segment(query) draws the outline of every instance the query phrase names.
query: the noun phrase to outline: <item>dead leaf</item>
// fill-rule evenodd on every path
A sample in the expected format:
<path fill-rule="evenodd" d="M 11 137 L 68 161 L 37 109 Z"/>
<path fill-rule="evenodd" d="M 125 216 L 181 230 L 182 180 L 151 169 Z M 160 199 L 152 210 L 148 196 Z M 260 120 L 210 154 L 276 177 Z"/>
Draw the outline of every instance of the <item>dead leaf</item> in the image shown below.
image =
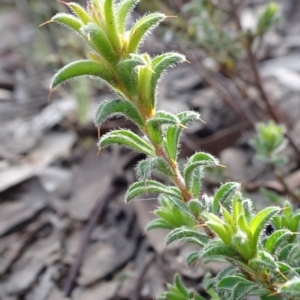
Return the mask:
<path fill-rule="evenodd" d="M 1 170 L 0 175 L 0 192 L 2 192 L 9 188 L 34 176 L 51 163 L 57 159 L 68 156 L 76 138 L 74 134 L 69 132 L 67 133 L 50 133 L 45 136 L 42 140 L 38 147 L 34 149 L 31 153 L 24 157 L 24 158 L 20 164 L 8 167 L 9 168 L 5 170 Z"/>

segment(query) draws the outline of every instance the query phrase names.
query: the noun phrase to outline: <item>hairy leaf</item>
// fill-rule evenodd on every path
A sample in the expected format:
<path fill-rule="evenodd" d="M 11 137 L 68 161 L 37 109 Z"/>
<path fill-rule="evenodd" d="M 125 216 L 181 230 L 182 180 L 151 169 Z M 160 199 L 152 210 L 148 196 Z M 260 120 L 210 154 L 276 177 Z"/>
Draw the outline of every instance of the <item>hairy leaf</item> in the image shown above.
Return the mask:
<path fill-rule="evenodd" d="M 223 204 L 228 198 L 231 194 L 235 192 L 240 188 L 240 184 L 236 182 L 229 182 L 224 184 L 216 191 L 213 201 L 212 207 L 212 211 L 214 214 L 218 214 L 220 209 L 220 204 Z"/>
<path fill-rule="evenodd" d="M 189 292 L 188 291 L 183 284 L 181 280 L 179 275 L 177 273 L 174 278 L 174 281 L 175 285 L 177 288 L 183 295 L 188 297 L 189 296 Z"/>
<path fill-rule="evenodd" d="M 136 168 L 138 176 L 140 180 L 146 180 L 150 178 L 151 176 L 152 171 L 156 170 L 161 173 L 169 177 L 173 177 L 174 176 L 174 172 L 168 164 L 164 159 L 157 157 L 153 157 L 155 158 L 148 158 L 139 162 Z"/>
<path fill-rule="evenodd" d="M 167 197 L 171 202 L 183 212 L 186 214 L 194 220 L 195 220 L 195 217 L 194 216 L 189 209 L 187 205 L 188 204 L 185 204 L 178 196 L 176 197 Z"/>
<path fill-rule="evenodd" d="M 173 230 L 167 235 L 167 236 L 165 239 L 165 244 L 168 245 L 177 240 L 181 239 L 192 238 L 190 237 L 195 238 L 202 247 L 207 243 L 209 239 L 208 236 L 199 232 L 198 231 L 187 228 L 178 228 Z"/>
<path fill-rule="evenodd" d="M 115 10 L 114 5 L 114 0 L 103 0 L 104 16 L 105 16 L 106 30 L 109 38 L 117 53 L 121 50 L 121 43 L 119 34 L 116 22 Z"/>
<path fill-rule="evenodd" d="M 101 79 L 112 85 L 113 85 L 113 77 L 109 70 L 103 65 L 93 61 L 87 60 L 79 60 L 81 61 L 76 61 L 69 64 L 64 67 L 57 72 L 54 76 L 50 85 L 50 88 L 54 88 L 59 85 L 68 80 L 73 78 L 86 75 L 96 77 Z"/>
<path fill-rule="evenodd" d="M 164 147 L 170 159 L 174 161 L 176 160 L 179 142 L 180 132 L 181 134 L 182 129 L 181 127 L 173 126 L 169 126 L 167 130 L 165 140 L 165 145 Z M 178 114 L 177 115 L 181 125 L 185 126 L 195 121 L 200 119 L 200 114 L 196 112 L 192 111 L 186 111 Z"/>
<path fill-rule="evenodd" d="M 160 218 L 158 218 L 149 222 L 146 227 L 146 230 L 159 229 L 172 229 L 175 227 L 172 224 L 165 220 Z"/>
<path fill-rule="evenodd" d="M 118 63 L 117 68 L 118 73 L 125 87 L 129 93 L 130 95 L 135 96 L 137 92 L 138 88 L 138 82 L 137 67 L 142 65 L 144 64 L 143 60 L 142 60 L 137 57 L 131 57 L 133 58 L 123 60 Z"/>
<path fill-rule="evenodd" d="M 152 77 L 151 84 L 151 97 L 153 104 L 152 102 L 153 107 L 155 105 L 157 85 L 159 80 L 166 69 L 180 63 L 184 62 L 186 59 L 184 55 L 174 52 L 169 52 L 155 57 L 152 61 L 152 68 L 154 73 Z"/>
<path fill-rule="evenodd" d="M 107 146 L 116 145 L 120 145 L 131 148 L 132 149 L 150 156 L 155 156 L 155 152 L 153 146 L 148 143 L 140 137 L 132 132 L 128 130 L 121 129 L 119 130 L 114 130 L 106 134 L 100 138 L 98 145 L 99 148 L 103 148 Z"/>
<path fill-rule="evenodd" d="M 196 217 L 198 216 L 202 213 L 203 209 L 203 204 L 197 199 L 193 199 L 188 202 L 189 208 L 192 214 Z"/>
<path fill-rule="evenodd" d="M 91 21 L 91 19 L 89 15 L 83 7 L 77 3 L 73 2 L 68 2 L 67 4 L 71 9 L 78 17 L 82 22 L 84 24 L 86 24 Z"/>
<path fill-rule="evenodd" d="M 219 240 L 215 240 L 215 241 L 210 242 L 207 247 L 204 248 L 202 252 L 202 257 L 204 258 L 208 258 L 211 260 L 213 260 L 219 257 L 223 257 L 231 259 L 240 258 L 240 256 L 233 248 L 229 246 L 224 244 L 224 242 Z"/>
<path fill-rule="evenodd" d="M 290 231 L 285 229 L 281 229 L 276 231 L 270 236 L 266 242 L 264 247 L 266 251 L 272 254 L 274 254 L 279 246 L 280 246 L 282 242 L 284 242 L 287 238 L 291 236 L 291 232 Z"/>
<path fill-rule="evenodd" d="M 143 121 L 135 107 L 128 101 L 123 99 L 113 99 L 115 100 L 104 101 L 100 104 L 96 112 L 95 118 L 95 122 L 96 126 L 100 126 L 103 123 L 109 118 L 120 115 L 124 116 L 129 119 L 137 125 L 137 126 L 142 127 L 143 125 Z"/>
<path fill-rule="evenodd" d="M 80 29 L 83 24 L 79 19 L 74 16 L 70 14 L 64 13 L 59 13 L 52 17 L 52 19 L 53 21 L 59 23 L 68 27 L 81 35 L 80 30 Z"/>
<path fill-rule="evenodd" d="M 253 236 L 252 245 L 254 249 L 257 249 L 257 247 L 259 236 L 266 223 L 278 212 L 280 211 L 280 208 L 276 207 L 268 207 L 256 214 L 256 215 L 251 221 L 249 227 L 250 230 Z"/>
<path fill-rule="evenodd" d="M 189 254 L 186 260 L 186 264 L 189 266 L 195 265 L 200 259 L 200 255 L 199 251 L 197 252 L 193 252 Z"/>
<path fill-rule="evenodd" d="M 221 278 L 223 279 L 218 282 L 217 287 L 218 289 L 232 290 L 236 284 L 241 283 L 250 286 L 256 285 L 256 283 L 252 282 L 241 276 L 232 275 Z"/>
<path fill-rule="evenodd" d="M 124 0 L 122 1 L 121 1 L 117 9 L 116 14 L 117 24 L 118 30 L 120 34 L 124 34 L 125 32 L 125 30 L 126 22 L 128 18 L 130 13 L 136 5 L 140 0 Z"/>
<path fill-rule="evenodd" d="M 136 53 L 143 38 L 151 29 L 155 28 L 158 24 L 164 20 L 166 16 L 162 13 L 152 13 L 150 14 L 145 16 L 138 20 L 132 28 L 130 32 L 128 46 L 128 53 Z"/>
<path fill-rule="evenodd" d="M 89 23 L 81 29 L 82 33 L 86 34 L 89 41 L 91 45 L 101 56 L 103 58 L 109 63 L 116 63 L 118 59 L 115 51 L 107 35 L 104 31 L 104 30 L 94 23 Z"/>
<path fill-rule="evenodd" d="M 184 171 L 184 177 L 187 188 L 189 190 L 191 189 L 192 179 L 194 171 L 198 168 L 211 167 L 217 166 L 219 162 L 216 158 L 209 154 L 202 152 L 198 152 L 193 155 L 188 161 Z"/>
<path fill-rule="evenodd" d="M 156 181 L 152 180 L 148 180 L 146 181 L 140 182 L 136 182 L 129 187 L 125 196 L 125 202 L 128 202 L 134 198 L 142 194 L 155 193 L 163 193 L 163 194 L 172 196 L 176 197 L 179 195 L 167 186 Z"/>

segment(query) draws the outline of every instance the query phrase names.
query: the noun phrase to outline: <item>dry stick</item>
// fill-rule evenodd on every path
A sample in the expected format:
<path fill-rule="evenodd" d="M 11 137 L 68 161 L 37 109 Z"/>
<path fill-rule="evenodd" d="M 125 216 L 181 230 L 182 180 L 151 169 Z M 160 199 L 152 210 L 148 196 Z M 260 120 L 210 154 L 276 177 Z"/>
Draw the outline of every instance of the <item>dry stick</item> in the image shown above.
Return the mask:
<path fill-rule="evenodd" d="M 260 74 L 258 70 L 258 69 L 255 56 L 251 48 L 252 43 L 251 38 L 252 37 L 248 37 L 247 46 L 247 53 L 250 65 L 254 74 L 255 84 L 262 98 L 266 105 L 269 113 L 274 120 L 278 123 L 285 123 L 278 115 L 273 106 L 262 84 L 262 82 Z M 294 150 L 297 154 L 299 158 L 300 156 L 300 150 L 294 139 L 288 130 L 285 134 Z"/>
<path fill-rule="evenodd" d="M 139 300 L 140 298 L 140 291 L 141 291 L 144 278 L 153 262 L 154 262 L 155 257 L 154 255 L 150 255 L 152 256 L 146 261 L 139 274 L 138 277 L 135 288 L 133 294 L 131 298 L 131 300 Z"/>
<path fill-rule="evenodd" d="M 241 105 L 239 101 L 232 101 L 236 99 L 235 98 L 227 92 L 223 86 L 223 84 L 218 80 L 216 76 L 212 75 L 203 65 L 200 59 L 199 59 L 194 51 L 189 51 L 189 58 L 191 55 L 191 58 L 195 63 L 200 72 L 205 79 L 214 89 L 219 96 L 240 116 L 241 120 L 243 120 L 246 118 L 247 122 L 253 126 L 255 125 L 255 119 L 253 115 L 242 105 Z"/>
<path fill-rule="evenodd" d="M 285 123 L 278 114 L 274 108 L 266 92 L 262 83 L 262 79 L 258 67 L 256 57 L 252 49 L 253 42 L 254 40 L 252 34 L 247 34 L 246 46 L 247 58 L 253 74 L 254 78 L 254 83 L 256 87 L 259 92 L 262 99 L 266 105 L 268 112 L 272 119 L 278 123 Z M 237 26 L 242 33 L 243 29 L 238 15 L 238 7 L 233 0 L 228 0 L 232 8 L 232 15 Z M 286 132 L 286 136 L 294 150 L 300 158 L 300 150 L 294 140 L 292 136 L 289 132 Z"/>
<path fill-rule="evenodd" d="M 86 250 L 88 246 L 90 236 L 99 219 L 102 217 L 106 207 L 110 199 L 114 197 L 120 192 L 120 188 L 115 188 L 111 187 L 104 197 L 101 197 L 95 207 L 87 225 L 82 234 L 77 254 L 73 264 L 71 268 L 65 284 L 63 288 L 65 294 L 68 298 L 71 293 L 73 288 L 81 266 Z"/>
<path fill-rule="evenodd" d="M 34 227 L 30 229 L 26 232 L 24 240 L 23 240 L 21 245 L 12 253 L 9 259 L 9 260 L 3 269 L 1 270 L 0 277 L 7 273 L 11 268 L 13 265 L 19 258 L 38 233 L 40 231 L 46 226 L 50 224 L 50 222 L 48 221 L 41 221 L 34 225 Z"/>

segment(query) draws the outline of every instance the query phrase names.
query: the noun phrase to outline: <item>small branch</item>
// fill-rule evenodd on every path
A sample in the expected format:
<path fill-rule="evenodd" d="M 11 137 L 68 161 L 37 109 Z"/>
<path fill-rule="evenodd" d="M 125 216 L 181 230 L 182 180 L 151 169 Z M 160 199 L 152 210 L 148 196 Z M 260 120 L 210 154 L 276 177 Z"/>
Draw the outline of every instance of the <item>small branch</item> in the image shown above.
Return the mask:
<path fill-rule="evenodd" d="M 1 270 L 0 277 L 4 275 L 11 269 L 13 265 L 19 258 L 25 250 L 30 243 L 34 240 L 37 233 L 51 223 L 48 221 L 41 221 L 36 224 L 30 229 L 28 231 L 25 235 L 25 237 L 21 244 L 16 250 L 12 252 L 6 263 L 6 264 Z"/>
<path fill-rule="evenodd" d="M 69 297 L 72 291 L 81 266 L 83 261 L 84 256 L 89 242 L 90 236 L 100 217 L 102 217 L 106 207 L 110 199 L 114 197 L 120 192 L 120 188 L 112 188 L 111 188 L 104 197 L 101 197 L 96 205 L 92 215 L 89 219 L 88 223 L 82 234 L 80 242 L 78 251 L 75 259 L 71 268 L 63 289 L 66 296 Z"/>
<path fill-rule="evenodd" d="M 139 300 L 140 298 L 140 291 L 141 291 L 144 279 L 148 271 L 155 259 L 155 255 L 151 255 L 146 261 L 139 274 L 133 294 L 131 298 L 131 300 Z"/>

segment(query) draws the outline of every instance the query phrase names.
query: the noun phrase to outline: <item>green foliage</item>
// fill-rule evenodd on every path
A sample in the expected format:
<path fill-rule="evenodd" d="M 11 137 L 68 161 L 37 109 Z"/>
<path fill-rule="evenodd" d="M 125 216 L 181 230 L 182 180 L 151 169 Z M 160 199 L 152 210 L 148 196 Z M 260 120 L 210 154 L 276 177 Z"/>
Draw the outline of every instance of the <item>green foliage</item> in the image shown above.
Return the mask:
<path fill-rule="evenodd" d="M 210 154 L 198 152 L 187 159 L 182 171 L 179 167 L 178 157 L 181 131 L 191 123 L 200 120 L 200 115 L 194 111 L 181 112 L 177 114 L 157 110 L 157 89 L 159 79 L 166 68 L 185 61 L 184 55 L 172 52 L 153 57 L 146 53 L 139 53 L 139 47 L 145 36 L 166 17 L 163 13 L 155 13 L 144 16 L 130 28 L 126 28 L 126 21 L 137 0 L 91 0 L 87 10 L 74 3 L 67 4 L 76 15 L 60 14 L 53 17 L 52 21 L 65 25 L 81 36 L 84 42 L 89 48 L 88 59 L 71 63 L 57 72 L 52 81 L 51 89 L 70 79 L 86 75 L 98 78 L 106 82 L 119 97 L 116 99 L 102 102 L 96 111 L 95 124 L 99 126 L 112 116 L 124 116 L 134 122 L 142 133 L 142 137 L 126 129 L 116 129 L 99 138 L 98 148 L 116 145 L 124 146 L 145 154 L 146 158 L 138 163 L 136 169 L 139 180 L 129 187 L 124 200 L 128 202 L 141 195 L 158 194 L 159 207 L 153 212 L 158 217 L 148 224 L 147 229 L 163 228 L 171 230 L 165 240 L 167 245 L 177 240 L 193 243 L 199 246 L 199 250 L 190 254 L 187 260 L 189 265 L 201 259 L 204 263 L 218 260 L 231 262 L 233 266 L 222 271 L 216 277 L 206 280 L 207 293 L 214 299 L 243 299 L 252 294 L 267 300 L 271 294 L 273 299 L 300 299 L 300 264 L 299 229 L 300 211 L 294 211 L 288 201 L 281 210 L 278 206 L 267 207 L 260 211 L 254 213 L 252 201 L 245 198 L 239 190 L 240 186 L 237 182 L 226 182 L 211 196 L 202 193 L 201 182 L 205 168 L 220 168 L 218 160 Z M 258 125 L 258 136 L 251 142 L 261 157 L 269 163 L 279 163 L 279 152 L 285 143 L 283 127 L 270 122 Z M 177 274 L 174 280 L 174 285 L 169 284 L 166 291 L 158 299 L 179 300 L 193 299 L 204 300 L 195 291 L 185 288 Z M 219 35 L 214 35 L 208 29 L 202 38 L 219 39 L 216 50 L 225 45 L 234 52 L 231 47 L 239 47 L 221 30 Z M 275 6 L 269 5 L 262 15 L 259 27 L 260 32 L 267 29 L 274 23 L 276 11 Z M 208 20 L 214 19 L 217 23 L 208 25 L 215 26 L 223 17 L 210 2 L 202 0 L 201 4 Z M 168 178 L 172 185 L 167 185 L 151 179 L 152 172 L 159 172 Z M 267 237 L 263 230 L 268 223 L 276 229 Z M 227 53 L 224 58 L 234 58 Z"/>
<path fill-rule="evenodd" d="M 204 300 L 206 299 L 199 295 L 194 291 L 186 288 L 183 284 L 179 276 L 179 275 L 176 274 L 174 278 L 174 283 L 173 285 L 169 284 L 168 285 L 167 287 L 168 291 L 161 294 L 158 298 L 159 299 L 164 300 L 162 299 L 173 300 L 188 300 L 186 299 L 193 300 Z"/>
<path fill-rule="evenodd" d="M 182 209 L 172 201 L 170 201 L 170 197 L 164 195 L 160 195 L 159 199 L 158 197 L 159 207 L 153 212 L 158 218 L 150 222 L 147 226 L 147 230 L 158 228 L 174 229 L 183 226 L 190 228 L 192 228 L 197 224 L 193 217 L 186 213 L 185 209 Z"/>
<path fill-rule="evenodd" d="M 258 19 L 257 30 L 257 34 L 259 35 L 263 35 L 279 21 L 279 8 L 277 3 L 271 2 L 266 6 L 264 10 L 261 14 Z"/>
<path fill-rule="evenodd" d="M 271 121 L 267 122 L 269 123 L 263 124 L 265 123 L 260 123 L 256 125 L 257 134 L 255 138 L 250 141 L 251 145 L 255 148 L 256 152 L 256 158 L 261 161 L 268 163 L 275 164 L 281 164 L 286 162 L 285 157 L 280 155 L 280 153 L 286 145 L 286 140 L 284 137 L 285 129 L 283 125 L 279 125 Z"/>

